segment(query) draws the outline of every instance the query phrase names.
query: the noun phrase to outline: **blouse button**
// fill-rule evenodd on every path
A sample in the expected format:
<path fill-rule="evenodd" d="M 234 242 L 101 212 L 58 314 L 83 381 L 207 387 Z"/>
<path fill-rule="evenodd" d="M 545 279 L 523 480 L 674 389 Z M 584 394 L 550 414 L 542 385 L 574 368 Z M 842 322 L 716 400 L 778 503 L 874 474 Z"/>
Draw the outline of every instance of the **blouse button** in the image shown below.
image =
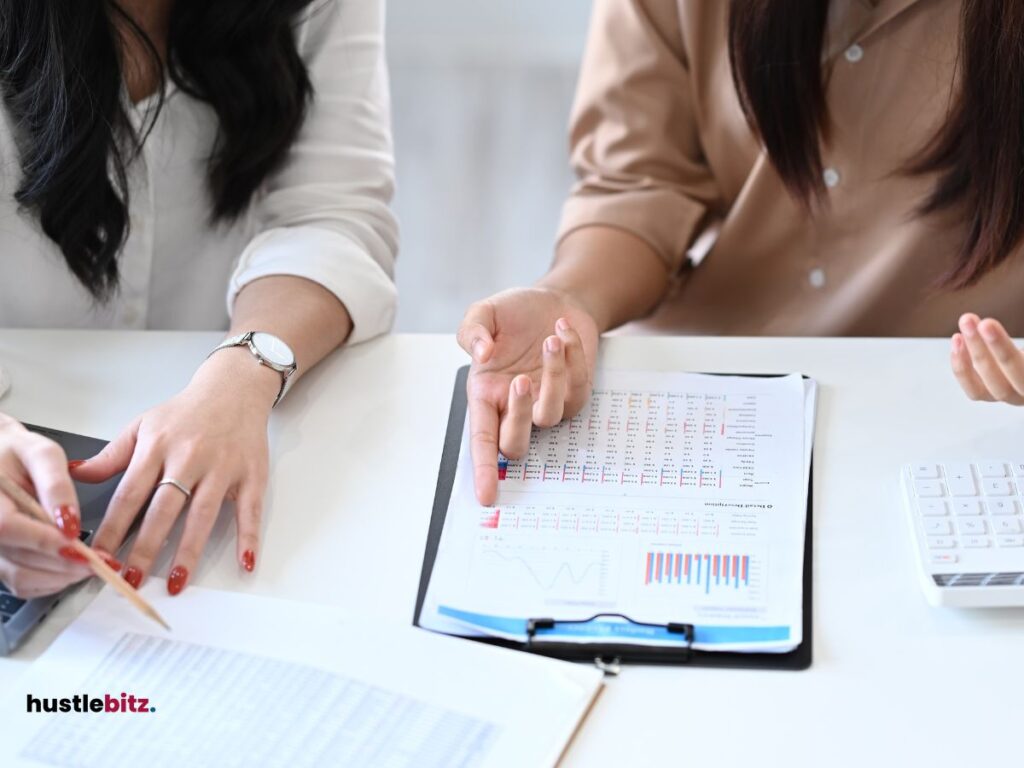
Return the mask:
<path fill-rule="evenodd" d="M 854 44 L 847 48 L 844 54 L 847 61 L 851 63 L 857 63 L 863 58 L 864 52 L 862 47 L 856 44 Z"/>
<path fill-rule="evenodd" d="M 836 169 L 830 167 L 823 170 L 823 180 L 827 188 L 834 188 L 840 183 L 840 175 Z"/>
<path fill-rule="evenodd" d="M 825 271 L 821 268 L 813 268 L 808 275 L 808 279 L 811 286 L 816 289 L 824 287 L 826 280 Z"/>

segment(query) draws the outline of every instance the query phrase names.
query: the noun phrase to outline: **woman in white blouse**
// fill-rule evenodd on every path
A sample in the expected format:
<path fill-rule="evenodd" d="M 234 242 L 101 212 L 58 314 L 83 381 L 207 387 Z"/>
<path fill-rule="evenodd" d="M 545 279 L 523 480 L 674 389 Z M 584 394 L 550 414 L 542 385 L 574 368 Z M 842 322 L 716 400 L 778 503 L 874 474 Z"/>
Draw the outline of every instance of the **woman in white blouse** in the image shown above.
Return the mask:
<path fill-rule="evenodd" d="M 97 457 L 68 466 L 59 448 L 0 414 L 0 472 L 33 488 L 67 537 L 77 533 L 79 519 L 72 479 L 93 483 L 126 471 L 93 545 L 107 556 L 118 549 L 136 515 L 144 514 L 139 534 L 125 562 L 125 578 L 138 587 L 179 514 L 188 514 L 167 584 L 172 595 L 185 588 L 225 498 L 236 501 L 238 565 L 250 572 L 257 562 L 261 506 L 268 471 L 267 424 L 271 408 L 293 382 L 339 345 L 364 340 L 389 330 L 397 300 L 392 278 L 397 227 L 388 206 L 394 181 L 380 0 L 136 0 L 0 1 L 0 77 L 3 99 L 0 154 L 0 326 L 142 329 L 227 329 L 229 341 L 199 367 L 189 385 L 173 399 L 139 416 Z M 68 560 L 56 531 L 18 514 L 0 498 L 0 579 L 22 597 L 53 592 L 89 574 L 84 565 Z"/>

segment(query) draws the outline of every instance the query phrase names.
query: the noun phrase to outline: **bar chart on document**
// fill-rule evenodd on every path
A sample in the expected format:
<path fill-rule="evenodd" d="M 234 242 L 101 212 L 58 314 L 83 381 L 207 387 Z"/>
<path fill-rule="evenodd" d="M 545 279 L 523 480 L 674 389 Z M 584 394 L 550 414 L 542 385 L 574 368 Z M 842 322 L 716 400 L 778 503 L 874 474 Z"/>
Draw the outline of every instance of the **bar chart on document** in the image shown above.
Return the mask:
<path fill-rule="evenodd" d="M 471 497 L 467 465 L 452 501 L 430 590 L 437 603 L 472 612 L 518 616 L 578 617 L 614 612 L 654 621 L 682 619 L 719 624 L 765 621 L 789 623 L 788 608 L 773 604 L 774 584 L 784 582 L 778 593 L 796 593 L 799 608 L 799 557 L 785 556 L 788 548 L 801 551 L 806 485 L 802 487 L 804 392 L 799 376 L 773 379 L 617 372 L 600 378 L 588 405 L 575 417 L 547 430 L 534 430 L 527 454 L 517 460 L 499 459 L 499 501 L 494 507 L 480 507 Z"/>
<path fill-rule="evenodd" d="M 655 615 L 684 606 L 690 614 L 700 614 L 700 607 L 752 609 L 764 604 L 767 548 L 754 540 L 758 530 L 758 511 L 725 507 L 703 510 L 696 504 L 692 510 L 582 509 L 520 506 L 491 508 L 481 512 L 471 563 L 470 602 L 476 606 L 498 598 L 539 606 L 556 613 L 585 609 L 596 614 L 629 604 Z"/>

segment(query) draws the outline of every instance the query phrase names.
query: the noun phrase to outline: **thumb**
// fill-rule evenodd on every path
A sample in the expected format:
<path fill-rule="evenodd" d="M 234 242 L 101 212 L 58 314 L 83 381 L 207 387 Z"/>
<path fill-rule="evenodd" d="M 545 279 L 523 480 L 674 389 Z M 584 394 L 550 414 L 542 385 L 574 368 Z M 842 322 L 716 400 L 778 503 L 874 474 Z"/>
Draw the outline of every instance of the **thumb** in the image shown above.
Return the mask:
<path fill-rule="evenodd" d="M 136 419 L 94 457 L 78 462 L 69 462 L 69 469 L 74 480 L 87 483 L 100 483 L 127 469 L 135 450 L 140 419 Z"/>
<path fill-rule="evenodd" d="M 495 318 L 494 305 L 488 301 L 481 301 L 470 306 L 464 317 L 457 334 L 458 342 L 464 351 L 470 354 L 474 361 L 478 363 L 483 363 L 490 359 L 494 348 Z"/>

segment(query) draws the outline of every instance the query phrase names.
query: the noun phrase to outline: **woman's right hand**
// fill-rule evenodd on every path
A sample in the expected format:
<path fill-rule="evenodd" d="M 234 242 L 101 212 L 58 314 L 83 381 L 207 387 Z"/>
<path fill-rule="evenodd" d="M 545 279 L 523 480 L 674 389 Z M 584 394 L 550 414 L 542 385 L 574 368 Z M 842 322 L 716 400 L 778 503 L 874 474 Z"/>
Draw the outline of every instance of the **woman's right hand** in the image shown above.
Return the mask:
<path fill-rule="evenodd" d="M 91 571 L 68 545 L 79 536 L 80 518 L 76 492 L 69 475 L 66 456 L 60 446 L 48 439 L 26 429 L 17 421 L 0 413 L 0 474 L 12 480 L 34 495 L 57 523 L 56 527 L 34 519 L 19 511 L 10 499 L 0 492 L 0 581 L 17 597 L 30 598 L 56 592 L 90 575 Z"/>
<path fill-rule="evenodd" d="M 458 343 L 473 357 L 467 390 L 475 490 L 480 504 L 491 505 L 497 498 L 498 470 L 498 451 L 510 459 L 518 459 L 527 453 L 532 425 L 549 428 L 579 412 L 590 396 L 600 331 L 593 315 L 567 293 L 548 287 L 506 290 L 469 307 L 458 332 Z"/>

